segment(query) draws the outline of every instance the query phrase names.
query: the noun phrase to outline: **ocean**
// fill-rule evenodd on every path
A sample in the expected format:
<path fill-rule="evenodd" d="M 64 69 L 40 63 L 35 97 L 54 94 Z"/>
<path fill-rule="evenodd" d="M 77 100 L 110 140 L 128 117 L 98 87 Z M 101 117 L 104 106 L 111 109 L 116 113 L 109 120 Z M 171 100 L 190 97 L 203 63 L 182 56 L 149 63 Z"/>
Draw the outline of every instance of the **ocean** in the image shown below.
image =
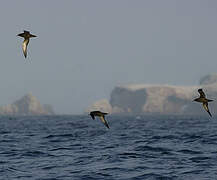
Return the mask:
<path fill-rule="evenodd" d="M 198 116 L 162 116 L 158 115 L 152 116 L 116 116 L 108 115 L 106 117 L 111 129 L 107 129 L 99 119 L 93 120 L 88 116 L 83 115 L 61 116 L 4 116 L 0 117 L 0 180 L 15 180 L 19 179 L 24 180 L 156 180 L 189 180 L 212 180 L 217 179 L 217 118 L 211 118 L 205 114 L 204 117 Z"/>

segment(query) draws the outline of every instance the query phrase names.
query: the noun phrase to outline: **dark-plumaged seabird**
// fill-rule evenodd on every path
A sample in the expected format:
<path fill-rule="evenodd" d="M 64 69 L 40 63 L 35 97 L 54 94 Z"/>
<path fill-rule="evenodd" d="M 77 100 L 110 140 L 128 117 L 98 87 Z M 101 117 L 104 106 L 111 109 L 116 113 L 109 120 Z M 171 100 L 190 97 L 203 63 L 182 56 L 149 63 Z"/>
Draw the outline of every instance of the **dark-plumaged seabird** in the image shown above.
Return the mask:
<path fill-rule="evenodd" d="M 27 57 L 27 48 L 29 41 L 29 39 L 33 37 L 38 37 L 35 35 L 29 33 L 31 32 L 27 31 L 24 30 L 24 33 L 21 33 L 16 36 L 19 36 L 24 38 L 23 44 L 22 42 L 22 47 L 25 58 Z"/>
<path fill-rule="evenodd" d="M 95 115 L 96 117 L 97 115 L 107 128 L 109 128 L 109 126 L 106 120 L 105 119 L 105 115 L 109 114 L 107 113 L 106 113 L 98 111 L 94 111 L 90 112 L 90 117 L 91 115 L 92 119 L 95 119 Z"/>
<path fill-rule="evenodd" d="M 198 89 L 198 91 L 200 95 L 200 97 L 195 99 L 194 100 L 194 101 L 202 103 L 205 110 L 208 112 L 211 117 L 212 117 L 212 116 L 209 110 L 208 106 L 208 102 L 210 102 L 214 100 L 207 99 L 205 94 L 202 89 Z"/>

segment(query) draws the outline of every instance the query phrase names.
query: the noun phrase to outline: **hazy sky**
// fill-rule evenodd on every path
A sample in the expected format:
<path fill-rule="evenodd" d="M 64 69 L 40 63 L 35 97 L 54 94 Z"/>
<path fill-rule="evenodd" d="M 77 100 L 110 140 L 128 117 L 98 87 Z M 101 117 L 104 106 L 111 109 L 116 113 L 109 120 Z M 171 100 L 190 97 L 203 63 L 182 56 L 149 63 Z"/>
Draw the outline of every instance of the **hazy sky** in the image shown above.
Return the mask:
<path fill-rule="evenodd" d="M 0 45 L 0 84 L 0 105 L 4 105 L 12 102 L 30 91 L 43 103 L 52 104 L 57 113 L 81 113 L 94 101 L 104 98 L 109 98 L 111 90 L 117 85 L 131 83 L 164 83 L 178 85 L 196 85 L 200 77 L 209 73 L 217 72 L 217 0 L 133 0 L 109 0 L 105 1 L 99 0 L 18 0 L 1 0 L 0 5 L 1 38 Z M 39 37 L 30 40 L 28 48 L 28 58 L 24 59 L 21 48 L 22 38 L 15 36 L 26 29 Z"/>

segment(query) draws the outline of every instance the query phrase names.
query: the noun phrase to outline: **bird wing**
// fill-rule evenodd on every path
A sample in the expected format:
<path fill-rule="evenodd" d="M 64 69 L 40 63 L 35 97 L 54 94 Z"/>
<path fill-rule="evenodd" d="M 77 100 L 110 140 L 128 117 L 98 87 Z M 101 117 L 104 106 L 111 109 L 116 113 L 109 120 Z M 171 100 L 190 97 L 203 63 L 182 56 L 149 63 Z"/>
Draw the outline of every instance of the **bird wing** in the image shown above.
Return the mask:
<path fill-rule="evenodd" d="M 206 96 L 202 89 L 198 89 L 199 95 L 200 93 L 200 98 L 205 98 Z"/>
<path fill-rule="evenodd" d="M 24 39 L 25 35 L 24 33 L 19 33 L 21 34 L 17 34 L 17 36 L 23 37 Z"/>
<path fill-rule="evenodd" d="M 36 35 L 30 34 L 30 38 L 34 37 L 38 37 Z"/>
<path fill-rule="evenodd" d="M 22 44 L 23 53 L 26 59 L 27 55 L 27 46 L 29 42 L 29 39 L 24 39 L 23 43 Z"/>
<path fill-rule="evenodd" d="M 94 121 L 95 117 L 93 114 L 92 114 L 89 115 L 91 116 Z"/>
<path fill-rule="evenodd" d="M 104 116 L 101 116 L 99 117 L 102 122 L 104 123 L 107 128 L 109 128 L 109 126 L 107 122 L 108 121 L 106 121 Z"/>
<path fill-rule="evenodd" d="M 205 109 L 208 113 L 212 118 L 212 116 L 210 112 L 208 107 L 208 103 L 207 102 L 203 103 L 204 110 Z"/>

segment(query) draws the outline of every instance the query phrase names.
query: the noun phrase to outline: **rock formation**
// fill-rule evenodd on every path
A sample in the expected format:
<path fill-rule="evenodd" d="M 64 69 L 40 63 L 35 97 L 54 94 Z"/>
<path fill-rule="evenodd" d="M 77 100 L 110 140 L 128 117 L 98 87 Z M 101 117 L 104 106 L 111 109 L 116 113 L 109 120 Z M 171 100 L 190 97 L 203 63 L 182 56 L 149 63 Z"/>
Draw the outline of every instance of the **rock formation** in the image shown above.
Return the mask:
<path fill-rule="evenodd" d="M 210 74 L 212 75 L 207 75 L 201 78 L 200 81 L 200 85 L 209 85 L 217 83 L 217 74 Z"/>
<path fill-rule="evenodd" d="M 35 97 L 30 93 L 20 99 L 9 105 L 4 106 L 0 107 L 0 114 L 3 115 L 50 115 L 55 113 L 50 105 L 44 105 L 46 106 L 41 105 L 39 101 L 38 101 L 36 97 Z"/>
<path fill-rule="evenodd" d="M 112 107 L 107 99 L 103 99 L 101 100 L 100 100 L 96 102 L 87 109 L 86 112 L 96 111 L 98 110 L 103 112 L 112 113 Z"/>
<path fill-rule="evenodd" d="M 174 114 L 201 114 L 205 115 L 201 104 L 195 103 L 192 100 L 200 95 L 197 93 L 198 88 L 203 88 L 207 95 L 211 99 L 216 99 L 216 101 L 210 103 L 210 110 L 213 114 L 217 113 L 217 73 L 213 75 L 208 75 L 201 78 L 199 86 L 182 86 L 160 85 L 154 85 L 140 84 L 120 86 L 115 87 L 111 93 L 110 99 L 110 103 L 98 103 L 100 102 L 94 104 L 94 109 L 98 110 L 109 107 L 109 110 L 113 113 L 124 113 L 139 114 L 143 113 Z"/>
<path fill-rule="evenodd" d="M 159 85 L 128 85 L 124 86 L 115 87 L 111 94 L 110 102 L 112 107 L 115 113 L 119 113 L 126 112 L 135 114 L 146 113 L 151 113 L 172 114 L 178 114 L 182 113 L 184 107 L 193 101 L 190 100 L 192 99 L 194 90 L 198 87 L 179 86 Z"/>

